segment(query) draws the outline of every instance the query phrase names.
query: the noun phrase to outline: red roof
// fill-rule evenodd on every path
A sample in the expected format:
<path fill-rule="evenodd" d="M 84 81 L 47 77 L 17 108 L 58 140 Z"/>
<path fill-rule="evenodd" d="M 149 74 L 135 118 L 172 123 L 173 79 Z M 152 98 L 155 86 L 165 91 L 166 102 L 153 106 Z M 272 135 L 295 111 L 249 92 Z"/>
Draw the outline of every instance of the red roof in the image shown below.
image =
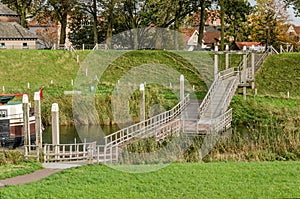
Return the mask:
<path fill-rule="evenodd" d="M 204 44 L 211 44 L 216 42 L 216 40 L 220 40 L 221 36 L 221 33 L 219 32 L 205 32 L 202 40 L 204 41 Z"/>
<path fill-rule="evenodd" d="M 256 46 L 260 46 L 263 45 L 259 42 L 236 42 L 236 44 L 239 49 L 243 49 L 244 46 L 249 47 L 254 46 L 252 45 Z"/>

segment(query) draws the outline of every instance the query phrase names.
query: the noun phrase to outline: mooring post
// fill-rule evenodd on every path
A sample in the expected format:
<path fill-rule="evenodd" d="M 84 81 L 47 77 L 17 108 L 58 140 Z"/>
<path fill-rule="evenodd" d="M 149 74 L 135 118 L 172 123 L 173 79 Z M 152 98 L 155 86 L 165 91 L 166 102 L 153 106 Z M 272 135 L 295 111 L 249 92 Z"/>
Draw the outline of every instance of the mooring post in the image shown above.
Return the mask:
<path fill-rule="evenodd" d="M 31 146 L 30 132 L 29 115 L 29 102 L 28 95 L 26 94 L 24 94 L 22 99 L 23 107 L 23 117 L 24 137 L 25 155 L 27 156 L 31 151 Z"/>
<path fill-rule="evenodd" d="M 227 70 L 229 67 L 229 45 L 226 45 L 225 50 L 225 66 Z"/>
<path fill-rule="evenodd" d="M 52 106 L 51 113 L 52 111 L 52 143 L 55 149 L 55 154 L 56 160 L 58 156 L 57 155 L 59 152 L 59 146 L 58 146 L 60 142 L 59 137 L 59 107 L 57 103 L 53 103 Z"/>
<path fill-rule="evenodd" d="M 184 86 L 184 84 L 185 80 L 184 75 L 180 75 L 180 102 L 182 103 L 185 97 Z M 182 104 L 180 104 L 181 114 L 181 120 L 183 121 L 183 116 L 182 111 L 183 107 L 182 109 Z M 183 123 L 181 124 L 184 125 Z"/>
<path fill-rule="evenodd" d="M 247 86 L 246 88 L 247 84 L 246 86 L 247 82 L 247 57 L 246 46 L 244 46 L 243 49 L 244 54 L 243 55 L 243 68 L 242 75 L 243 91 L 243 96 L 244 100 L 246 100 L 247 92 Z"/>
<path fill-rule="evenodd" d="M 183 101 L 185 96 L 184 95 L 184 82 L 185 80 L 184 75 L 180 75 L 180 101 Z"/>
<path fill-rule="evenodd" d="M 245 84 L 246 84 L 247 74 L 247 54 L 244 47 L 243 52 L 243 64 L 242 79 L 242 83 Z"/>
<path fill-rule="evenodd" d="M 35 123 L 36 141 L 37 159 L 37 161 L 39 161 L 39 157 L 41 152 L 42 152 L 42 133 L 41 116 L 41 107 L 40 98 L 40 94 L 39 92 L 35 92 L 34 95 L 34 107 Z"/>
<path fill-rule="evenodd" d="M 243 88 L 243 99 L 246 100 L 247 98 L 247 87 L 245 85 Z"/>
<path fill-rule="evenodd" d="M 216 79 L 218 74 L 218 46 L 215 46 L 214 59 L 214 79 Z"/>
<path fill-rule="evenodd" d="M 255 89 L 255 57 L 254 46 L 252 47 L 251 58 L 251 71 L 252 81 L 251 86 L 252 90 Z"/>
<path fill-rule="evenodd" d="M 140 121 L 145 121 L 145 86 L 144 84 L 140 84 Z"/>

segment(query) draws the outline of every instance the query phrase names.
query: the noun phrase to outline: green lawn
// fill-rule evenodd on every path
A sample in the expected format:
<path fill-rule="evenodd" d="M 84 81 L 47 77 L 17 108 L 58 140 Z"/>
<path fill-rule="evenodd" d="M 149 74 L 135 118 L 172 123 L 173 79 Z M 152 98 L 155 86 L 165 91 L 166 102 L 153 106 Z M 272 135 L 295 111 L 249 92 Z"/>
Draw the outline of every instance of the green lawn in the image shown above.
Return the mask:
<path fill-rule="evenodd" d="M 256 85 L 258 89 L 259 94 L 268 95 L 274 95 L 280 97 L 286 97 L 289 90 L 291 97 L 299 97 L 300 91 L 300 53 L 286 53 L 278 55 L 272 55 L 267 58 L 265 62 L 260 69 L 258 74 L 256 76 Z"/>
<path fill-rule="evenodd" d="M 38 182 L 20 186 L 12 186 L 0 190 L 1 198 L 103 198 L 285 198 L 300 197 L 300 162 L 289 162 L 231 163 L 196 163 L 190 164 L 184 163 L 175 163 L 163 169 L 156 172 L 136 174 L 124 173 L 107 167 L 102 165 L 98 166 L 86 166 L 66 170 L 49 177 Z"/>
<path fill-rule="evenodd" d="M 42 168 L 41 164 L 36 162 L 21 162 L 17 164 L 8 164 L 1 166 L 0 167 L 0 180 L 2 179 L 9 178 L 17 176 L 22 175 L 29 173 L 31 173 Z"/>

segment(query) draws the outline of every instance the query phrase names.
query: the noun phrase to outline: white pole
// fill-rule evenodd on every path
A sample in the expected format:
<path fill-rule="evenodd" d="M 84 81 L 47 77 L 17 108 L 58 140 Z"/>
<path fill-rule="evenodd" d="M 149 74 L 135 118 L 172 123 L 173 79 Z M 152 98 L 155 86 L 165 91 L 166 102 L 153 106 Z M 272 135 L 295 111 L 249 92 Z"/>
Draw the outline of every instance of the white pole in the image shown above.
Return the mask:
<path fill-rule="evenodd" d="M 140 84 L 140 121 L 145 121 L 145 86 L 144 84 Z"/>
<path fill-rule="evenodd" d="M 53 103 L 52 106 L 51 113 L 52 111 L 52 144 L 57 145 L 60 143 L 59 136 L 59 107 L 57 103 Z"/>
<path fill-rule="evenodd" d="M 31 146 L 30 132 L 29 115 L 29 102 L 28 95 L 26 94 L 24 94 L 22 99 L 23 107 L 23 121 L 24 133 L 24 137 L 25 153 L 27 152 L 27 148 L 28 146 L 28 151 L 30 154 Z"/>
<path fill-rule="evenodd" d="M 218 53 L 217 55 L 218 50 L 218 46 L 215 46 L 215 50 L 214 61 L 214 77 L 216 80 L 218 73 Z"/>
<path fill-rule="evenodd" d="M 41 116 L 41 107 L 40 98 L 40 94 L 39 92 L 35 92 L 34 95 L 34 106 L 35 124 L 36 139 L 37 155 L 37 159 L 39 162 L 39 156 L 42 151 L 42 133 Z"/>
<path fill-rule="evenodd" d="M 225 54 L 225 60 L 226 64 L 224 65 L 226 65 L 226 69 L 230 68 L 229 67 L 229 51 L 228 53 L 229 49 L 229 45 L 226 45 L 225 50 L 226 51 Z"/>
<path fill-rule="evenodd" d="M 184 75 L 181 75 L 180 78 L 180 101 L 183 101 L 185 96 L 183 95 L 185 95 L 184 90 L 184 82 L 185 80 Z"/>

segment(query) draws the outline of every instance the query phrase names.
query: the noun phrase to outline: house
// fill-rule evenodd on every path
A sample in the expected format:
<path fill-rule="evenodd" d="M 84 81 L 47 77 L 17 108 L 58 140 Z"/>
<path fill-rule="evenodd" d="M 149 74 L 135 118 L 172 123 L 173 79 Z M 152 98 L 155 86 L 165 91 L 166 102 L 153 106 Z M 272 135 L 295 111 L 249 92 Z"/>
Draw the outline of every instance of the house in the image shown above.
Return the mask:
<path fill-rule="evenodd" d="M 19 15 L 15 12 L 10 9 L 6 6 L 4 4 L 0 3 L 0 49 L 36 49 L 36 45 L 37 37 L 33 34 L 27 29 L 21 26 L 19 22 L 20 22 Z"/>
<path fill-rule="evenodd" d="M 206 19 L 205 23 L 203 36 L 202 40 L 202 44 L 201 48 L 209 50 L 214 48 L 215 45 L 219 45 L 219 43 L 221 39 L 221 23 L 219 11 L 213 10 L 207 10 L 206 13 Z M 200 20 L 200 15 L 198 12 L 193 14 L 192 20 L 193 22 L 192 27 L 187 28 L 182 31 L 185 35 L 187 37 L 186 41 L 187 45 L 187 49 L 191 51 L 192 50 L 196 49 L 198 45 L 198 40 L 199 32 L 198 32 Z"/>

